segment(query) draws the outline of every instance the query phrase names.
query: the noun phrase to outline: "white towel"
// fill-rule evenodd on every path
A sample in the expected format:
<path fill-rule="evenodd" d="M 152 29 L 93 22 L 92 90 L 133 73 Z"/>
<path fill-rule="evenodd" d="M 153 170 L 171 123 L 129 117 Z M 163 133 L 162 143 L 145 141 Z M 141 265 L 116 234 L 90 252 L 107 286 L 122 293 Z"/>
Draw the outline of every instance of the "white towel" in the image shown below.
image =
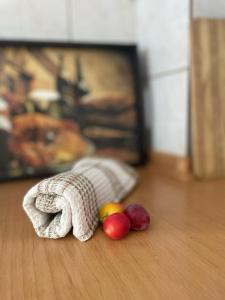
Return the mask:
<path fill-rule="evenodd" d="M 104 203 L 112 201 L 117 203 L 130 192 L 137 182 L 137 177 L 136 173 L 132 168 L 121 162 L 112 159 L 93 157 L 87 157 L 78 161 L 70 171 L 62 173 L 42 181 L 30 189 L 24 197 L 23 205 L 24 209 L 31 221 L 38 236 L 46 238 L 51 238 L 55 239 L 63 237 L 73 228 L 73 235 L 81 241 L 85 241 L 91 238 L 98 224 L 98 209 Z"/>

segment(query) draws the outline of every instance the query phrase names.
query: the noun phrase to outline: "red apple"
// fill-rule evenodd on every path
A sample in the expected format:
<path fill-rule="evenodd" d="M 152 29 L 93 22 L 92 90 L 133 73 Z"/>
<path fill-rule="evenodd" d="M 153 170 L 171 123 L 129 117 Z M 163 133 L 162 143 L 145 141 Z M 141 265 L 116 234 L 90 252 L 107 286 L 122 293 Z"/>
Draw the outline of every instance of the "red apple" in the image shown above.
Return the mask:
<path fill-rule="evenodd" d="M 144 230 L 149 226 L 150 222 L 150 217 L 148 213 L 143 206 L 136 204 L 131 204 L 125 209 L 124 214 L 130 219 L 131 225 L 131 229 L 137 231 Z"/>
<path fill-rule="evenodd" d="M 105 233 L 109 238 L 117 240 L 122 238 L 127 235 L 130 229 L 130 221 L 127 216 L 123 213 L 116 213 L 111 215 L 106 218 L 103 224 L 103 229 Z"/>

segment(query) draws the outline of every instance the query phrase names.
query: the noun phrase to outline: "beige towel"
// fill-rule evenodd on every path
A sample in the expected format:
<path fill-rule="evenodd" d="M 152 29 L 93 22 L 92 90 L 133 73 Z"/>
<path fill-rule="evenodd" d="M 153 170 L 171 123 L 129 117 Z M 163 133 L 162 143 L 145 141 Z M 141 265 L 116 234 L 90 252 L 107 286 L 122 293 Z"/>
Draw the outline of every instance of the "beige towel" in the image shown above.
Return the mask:
<path fill-rule="evenodd" d="M 30 189 L 24 197 L 23 205 L 24 209 L 31 221 L 37 234 L 41 237 L 57 239 L 63 237 L 73 228 L 73 235 L 81 241 L 85 241 L 91 238 L 98 224 L 98 209 L 104 203 L 111 201 L 118 202 L 130 192 L 135 185 L 137 180 L 137 176 L 134 170 L 125 164 L 112 159 L 92 157 L 88 157 L 78 161 L 70 171 L 62 173 L 42 181 Z"/>

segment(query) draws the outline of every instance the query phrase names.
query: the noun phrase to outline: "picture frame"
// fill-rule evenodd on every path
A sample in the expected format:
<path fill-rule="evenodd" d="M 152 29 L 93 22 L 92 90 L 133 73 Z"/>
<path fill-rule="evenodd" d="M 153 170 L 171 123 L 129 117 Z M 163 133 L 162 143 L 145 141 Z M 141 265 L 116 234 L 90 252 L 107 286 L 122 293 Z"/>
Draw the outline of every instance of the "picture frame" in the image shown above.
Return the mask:
<path fill-rule="evenodd" d="M 143 102 L 138 63 L 137 47 L 133 44 L 126 45 L 112 44 L 74 43 L 51 41 L 5 41 L 0 41 L 0 180 L 52 174 L 68 170 L 76 160 L 84 156 L 93 155 L 108 156 L 123 160 L 132 165 L 139 165 L 144 163 L 146 158 L 144 131 Z"/>

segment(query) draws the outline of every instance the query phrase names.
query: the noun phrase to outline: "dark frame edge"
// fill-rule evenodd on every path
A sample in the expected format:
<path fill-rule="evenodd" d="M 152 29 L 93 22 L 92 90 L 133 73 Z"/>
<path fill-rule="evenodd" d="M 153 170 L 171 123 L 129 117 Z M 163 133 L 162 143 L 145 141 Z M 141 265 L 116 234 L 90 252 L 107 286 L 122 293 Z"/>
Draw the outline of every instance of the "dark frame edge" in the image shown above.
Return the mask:
<path fill-rule="evenodd" d="M 85 48 L 83 49 L 95 48 L 116 50 L 129 51 L 132 60 L 131 64 L 133 71 L 135 83 L 135 95 L 136 97 L 135 106 L 137 113 L 137 122 L 138 146 L 139 160 L 132 166 L 136 166 L 143 165 L 146 161 L 148 156 L 147 153 L 147 149 L 145 139 L 145 131 L 144 108 L 144 102 L 142 89 L 142 85 L 140 73 L 140 69 L 138 53 L 138 48 L 136 43 L 127 43 L 123 44 L 119 43 L 106 43 L 78 42 L 72 42 L 65 40 L 23 40 L 17 39 L 13 40 L 9 39 L 0 39 L 0 47 L 55 47 L 64 48 L 62 47 L 71 48 Z M 39 178 L 45 176 L 50 176 L 54 174 L 50 172 L 51 173 L 42 173 L 28 174 L 17 177 L 10 177 L 10 176 L 2 178 L 0 176 L 0 182 L 7 181 L 25 179 Z"/>

